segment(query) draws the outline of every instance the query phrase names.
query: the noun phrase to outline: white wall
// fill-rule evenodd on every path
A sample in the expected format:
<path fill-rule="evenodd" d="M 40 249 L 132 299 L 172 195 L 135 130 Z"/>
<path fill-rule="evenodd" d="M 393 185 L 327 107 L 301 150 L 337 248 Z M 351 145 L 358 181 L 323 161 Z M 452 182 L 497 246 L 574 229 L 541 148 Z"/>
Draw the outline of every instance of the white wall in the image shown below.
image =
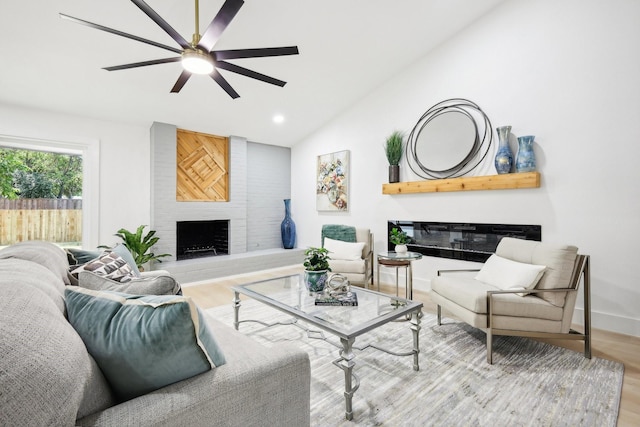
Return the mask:
<path fill-rule="evenodd" d="M 252 251 L 273 248 L 282 248 L 281 224 L 285 214 L 284 199 L 290 198 L 291 180 L 290 172 L 291 152 L 290 148 L 257 143 L 247 142 L 247 158 L 246 162 L 247 180 L 247 251 Z"/>
<path fill-rule="evenodd" d="M 386 219 L 542 224 L 543 241 L 570 243 L 592 257 L 592 310 L 594 327 L 640 336 L 640 271 L 637 267 L 640 223 L 640 168 L 636 167 L 640 149 L 640 2 L 631 0 L 601 1 L 546 1 L 525 0 L 506 2 L 396 77 L 292 149 L 292 182 L 293 218 L 298 227 L 298 248 L 319 244 L 321 223 L 342 223 L 369 227 L 374 231 L 376 251 L 386 250 Z M 422 113 L 436 102 L 460 96 L 480 104 L 495 126 L 512 125 L 514 135 L 535 134 L 538 168 L 542 176 L 542 187 L 535 189 L 383 196 L 380 188 L 387 180 L 387 164 L 382 148 L 385 137 L 395 129 L 410 131 Z M 351 149 L 350 212 L 330 214 L 316 212 L 314 186 L 316 155 Z M 458 261 L 426 257 L 414 264 L 414 286 L 426 290 L 437 269 L 470 266 Z M 404 164 L 401 173 L 401 181 L 417 180 Z M 492 156 L 482 169 L 493 173 Z"/>
<path fill-rule="evenodd" d="M 44 111 L 0 104 L 0 134 L 18 138 L 100 145 L 100 149 L 98 211 L 98 236 L 89 236 L 89 245 L 93 247 L 100 244 L 112 244 L 120 240 L 112 235 L 123 227 L 133 231 L 140 224 L 150 224 L 150 196 L 149 127 L 143 127 L 90 119 Z"/>

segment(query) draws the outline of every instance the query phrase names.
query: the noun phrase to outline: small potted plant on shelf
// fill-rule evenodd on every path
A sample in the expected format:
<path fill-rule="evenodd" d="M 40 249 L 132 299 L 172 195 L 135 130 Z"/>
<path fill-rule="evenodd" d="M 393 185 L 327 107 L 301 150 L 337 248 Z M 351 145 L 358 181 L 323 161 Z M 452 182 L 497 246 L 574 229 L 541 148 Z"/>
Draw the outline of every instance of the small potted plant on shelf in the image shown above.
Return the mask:
<path fill-rule="evenodd" d="M 399 182 L 399 163 L 403 154 L 403 144 L 404 134 L 399 131 L 395 131 L 386 139 L 385 148 L 385 152 L 389 165 L 389 183 L 394 183 Z"/>
<path fill-rule="evenodd" d="M 331 269 L 328 262 L 330 259 L 328 250 L 324 248 L 310 247 L 305 251 L 305 256 L 303 265 L 305 269 L 304 281 L 307 288 L 310 292 L 321 292 L 324 290 L 327 279 L 328 273 Z"/>
<path fill-rule="evenodd" d="M 408 249 L 406 244 L 409 243 L 410 239 L 407 233 L 395 227 L 391 231 L 389 237 L 390 242 L 395 245 L 395 252 L 400 253 L 406 253 Z"/>

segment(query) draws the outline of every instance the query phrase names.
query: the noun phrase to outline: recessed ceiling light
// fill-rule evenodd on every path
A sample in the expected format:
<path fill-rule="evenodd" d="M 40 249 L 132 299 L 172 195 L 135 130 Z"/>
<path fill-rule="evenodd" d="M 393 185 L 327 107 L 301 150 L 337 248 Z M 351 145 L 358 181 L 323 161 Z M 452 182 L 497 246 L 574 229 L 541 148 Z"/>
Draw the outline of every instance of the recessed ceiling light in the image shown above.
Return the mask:
<path fill-rule="evenodd" d="M 283 123 L 285 119 L 283 115 L 278 114 L 273 117 L 273 122 L 279 124 Z"/>

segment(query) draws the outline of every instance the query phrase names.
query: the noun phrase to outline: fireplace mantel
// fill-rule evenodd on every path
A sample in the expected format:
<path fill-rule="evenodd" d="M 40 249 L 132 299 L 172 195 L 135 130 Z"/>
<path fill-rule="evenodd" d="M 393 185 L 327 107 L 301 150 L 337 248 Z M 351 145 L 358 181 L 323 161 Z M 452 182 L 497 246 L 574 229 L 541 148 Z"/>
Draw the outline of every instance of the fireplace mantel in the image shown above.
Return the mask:
<path fill-rule="evenodd" d="M 540 188 L 540 172 L 526 172 L 524 173 L 514 173 L 497 175 L 466 177 L 444 179 L 394 183 L 390 184 L 383 184 L 382 189 L 382 193 L 387 195 L 420 193 L 441 192 L 466 191 L 531 188 Z"/>

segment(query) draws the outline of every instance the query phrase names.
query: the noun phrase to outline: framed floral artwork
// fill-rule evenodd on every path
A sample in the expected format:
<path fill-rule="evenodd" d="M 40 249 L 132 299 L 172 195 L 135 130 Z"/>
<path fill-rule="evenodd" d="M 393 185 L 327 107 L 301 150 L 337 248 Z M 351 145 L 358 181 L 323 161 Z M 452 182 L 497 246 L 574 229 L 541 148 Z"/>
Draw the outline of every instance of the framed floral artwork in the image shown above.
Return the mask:
<path fill-rule="evenodd" d="M 317 211 L 347 211 L 349 204 L 348 195 L 349 159 L 349 150 L 348 150 L 318 156 L 317 161 L 316 200 Z"/>

